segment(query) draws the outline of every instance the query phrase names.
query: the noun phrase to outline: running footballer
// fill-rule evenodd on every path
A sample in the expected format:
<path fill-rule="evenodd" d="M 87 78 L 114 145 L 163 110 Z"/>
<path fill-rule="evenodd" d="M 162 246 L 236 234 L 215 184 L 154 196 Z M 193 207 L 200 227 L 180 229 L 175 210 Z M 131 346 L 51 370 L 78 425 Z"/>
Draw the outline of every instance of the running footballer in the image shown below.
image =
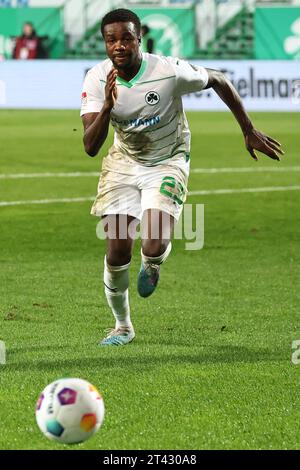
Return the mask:
<path fill-rule="evenodd" d="M 138 292 L 143 297 L 149 297 L 157 286 L 161 264 L 166 260 L 171 250 L 171 241 L 174 225 L 180 216 L 186 196 L 190 161 L 190 132 L 182 104 L 182 95 L 212 87 L 234 115 L 244 136 L 246 147 L 253 159 L 257 160 L 255 149 L 277 161 L 283 153 L 277 141 L 255 129 L 234 87 L 221 72 L 192 65 L 180 59 L 141 52 L 141 22 L 136 14 L 127 9 L 118 9 L 108 13 L 102 20 L 101 30 L 106 46 L 108 59 L 93 67 L 87 74 L 83 86 L 81 115 L 84 127 L 84 147 L 89 156 L 96 156 L 106 139 L 110 122 L 114 128 L 114 142 L 103 162 L 96 199 L 92 207 L 91 213 L 103 219 L 105 227 L 115 227 L 114 236 L 107 229 L 107 248 L 104 264 L 104 287 L 107 300 L 115 319 L 115 326 L 99 344 L 106 346 L 128 344 L 134 339 L 135 334 L 130 315 L 129 298 L 129 268 L 135 236 L 134 231 L 140 221 L 142 228 L 141 267 L 137 282 Z"/>

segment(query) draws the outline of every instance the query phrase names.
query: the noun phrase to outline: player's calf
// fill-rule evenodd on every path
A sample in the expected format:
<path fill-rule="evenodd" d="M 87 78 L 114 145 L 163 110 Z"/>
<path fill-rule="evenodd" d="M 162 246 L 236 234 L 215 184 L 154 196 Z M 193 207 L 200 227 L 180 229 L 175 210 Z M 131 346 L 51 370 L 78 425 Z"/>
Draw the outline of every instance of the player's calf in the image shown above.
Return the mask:
<path fill-rule="evenodd" d="M 137 285 L 139 295 L 143 297 L 147 297 L 151 295 L 154 291 L 158 283 L 160 271 L 160 265 L 166 260 L 170 253 L 172 246 L 170 241 L 168 245 L 162 254 L 158 256 L 151 256 L 145 255 L 142 247 L 141 253 L 142 261 L 140 271 L 138 276 L 138 280 Z"/>

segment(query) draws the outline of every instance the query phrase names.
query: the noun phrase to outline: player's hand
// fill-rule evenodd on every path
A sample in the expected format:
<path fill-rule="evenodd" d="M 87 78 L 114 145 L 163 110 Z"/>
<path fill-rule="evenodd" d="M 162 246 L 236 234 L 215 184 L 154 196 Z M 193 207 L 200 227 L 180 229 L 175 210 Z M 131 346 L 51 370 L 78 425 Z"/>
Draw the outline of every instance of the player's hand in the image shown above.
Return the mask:
<path fill-rule="evenodd" d="M 280 161 L 280 155 L 283 155 L 284 153 L 281 148 L 281 144 L 273 138 L 266 135 L 254 128 L 250 130 L 245 134 L 245 139 L 246 147 L 253 159 L 257 161 L 258 159 L 257 154 L 256 156 L 255 149 L 263 153 L 272 159 Z"/>
<path fill-rule="evenodd" d="M 112 68 L 108 74 L 105 89 L 105 102 L 109 109 L 111 109 L 114 107 L 117 97 L 117 89 L 116 84 L 117 70 L 113 68 Z"/>

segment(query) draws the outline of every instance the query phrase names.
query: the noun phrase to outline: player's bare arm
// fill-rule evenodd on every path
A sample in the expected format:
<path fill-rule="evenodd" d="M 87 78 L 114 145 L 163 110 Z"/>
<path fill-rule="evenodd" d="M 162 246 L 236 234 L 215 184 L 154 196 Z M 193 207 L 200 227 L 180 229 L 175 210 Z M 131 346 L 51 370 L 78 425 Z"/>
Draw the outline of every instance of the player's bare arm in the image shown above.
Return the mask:
<path fill-rule="evenodd" d="M 254 160 L 259 160 L 254 150 L 257 150 L 263 153 L 272 159 L 276 160 L 280 160 L 280 155 L 284 154 L 281 148 L 281 144 L 274 139 L 255 129 L 249 117 L 237 92 L 234 87 L 224 74 L 218 71 L 210 69 L 206 69 L 208 73 L 209 79 L 206 88 L 213 88 L 215 91 L 233 113 L 241 128 L 244 135 L 246 148 Z"/>
<path fill-rule="evenodd" d="M 107 82 L 105 88 L 105 100 L 102 109 L 99 113 L 88 113 L 82 116 L 82 118 L 84 129 L 84 138 L 83 136 L 84 147 L 87 154 L 92 157 L 96 156 L 106 139 L 108 133 L 111 111 L 116 101 L 117 97 L 116 79 L 117 73 L 116 69 L 112 69 L 107 76 Z"/>

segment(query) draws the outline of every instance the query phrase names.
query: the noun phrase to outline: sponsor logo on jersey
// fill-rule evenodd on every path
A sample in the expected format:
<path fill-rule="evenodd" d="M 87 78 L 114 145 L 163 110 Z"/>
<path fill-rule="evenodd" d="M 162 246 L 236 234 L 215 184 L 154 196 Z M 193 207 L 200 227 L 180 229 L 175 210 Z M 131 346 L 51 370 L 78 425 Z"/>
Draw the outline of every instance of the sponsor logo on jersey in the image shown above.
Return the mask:
<path fill-rule="evenodd" d="M 148 105 L 153 106 L 159 103 L 160 99 L 160 97 L 158 93 L 154 91 L 149 91 L 145 96 L 145 100 Z"/>
<path fill-rule="evenodd" d="M 135 118 L 128 120 L 119 120 L 113 117 L 111 117 L 111 121 L 116 124 L 126 126 L 136 126 L 134 127 L 144 126 L 149 127 L 147 126 L 152 126 L 159 123 L 160 121 L 160 117 L 159 115 L 157 116 L 151 116 L 148 118 Z"/>

